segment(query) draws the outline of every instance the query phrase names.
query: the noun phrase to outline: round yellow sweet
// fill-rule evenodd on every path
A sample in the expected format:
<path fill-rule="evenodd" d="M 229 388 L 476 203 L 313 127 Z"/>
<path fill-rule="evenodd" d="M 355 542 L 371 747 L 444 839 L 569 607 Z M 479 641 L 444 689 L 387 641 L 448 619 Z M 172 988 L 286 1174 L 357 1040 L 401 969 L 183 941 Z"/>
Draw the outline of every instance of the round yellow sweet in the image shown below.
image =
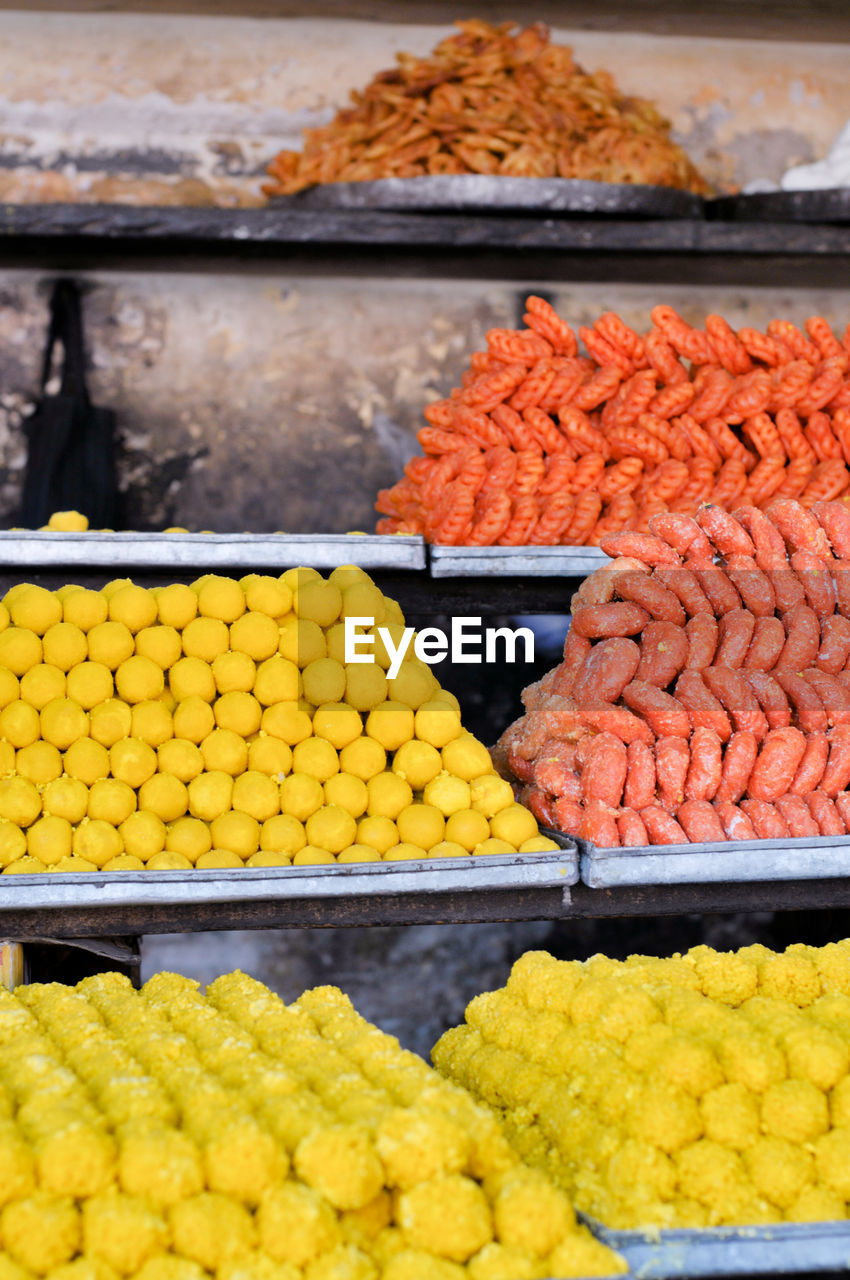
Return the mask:
<path fill-rule="evenodd" d="M 293 770 L 298 773 L 303 773 L 317 778 L 320 782 L 324 782 L 339 770 L 339 758 L 336 750 L 328 740 L 312 736 L 295 746 L 293 752 Z"/>
<path fill-rule="evenodd" d="M 132 713 L 130 707 L 120 699 L 112 698 L 93 707 L 89 713 L 89 726 L 91 738 L 108 748 L 122 738 L 130 735 L 132 726 Z"/>
<path fill-rule="evenodd" d="M 11 593 L 8 594 L 6 600 L 13 626 L 17 628 L 26 628 L 41 636 L 52 626 L 61 621 L 63 609 L 61 603 L 51 591 L 34 584 L 21 584 L 21 591 L 9 602 Z"/>
<path fill-rule="evenodd" d="M 162 668 L 150 658 L 137 654 L 127 659 L 119 665 L 115 673 L 115 685 L 119 696 L 131 705 L 158 698 L 164 689 L 164 676 Z"/>
<path fill-rule="evenodd" d="M 67 532 L 83 532 L 89 529 L 89 522 L 86 516 L 75 510 L 52 512 L 47 524 L 46 529 Z"/>
<path fill-rule="evenodd" d="M 104 745 L 89 738 L 82 738 L 72 744 L 64 754 L 64 769 L 68 776 L 79 780 L 89 787 L 96 781 L 107 777 L 109 773 L 109 753 Z"/>
<path fill-rule="evenodd" d="M 256 680 L 257 670 L 254 662 L 247 654 L 239 652 L 228 652 L 217 655 L 212 664 L 212 672 L 218 694 L 234 692 L 251 692 Z"/>
<path fill-rule="evenodd" d="M 347 811 L 336 805 L 324 805 L 307 818 L 305 826 L 308 843 L 327 850 L 332 853 L 338 853 L 355 841 L 357 827 L 353 817 Z"/>
<path fill-rule="evenodd" d="M 88 804 L 88 817 L 95 819 L 100 819 L 119 827 L 136 809 L 136 795 L 133 789 L 126 783 L 114 778 L 106 778 L 95 781 L 90 788 Z"/>
<path fill-rule="evenodd" d="M 208 735 L 199 746 L 203 757 L 205 769 L 213 771 L 219 770 L 234 776 L 245 771 L 248 761 L 248 747 L 244 739 L 232 730 L 217 728 Z"/>
<path fill-rule="evenodd" d="M 313 718 L 313 731 L 317 736 L 328 740 L 338 751 L 358 739 L 362 732 L 362 720 L 357 711 L 351 706 L 338 702 L 318 705 Z"/>
<path fill-rule="evenodd" d="M 112 620 L 95 625 L 87 635 L 89 661 L 101 663 L 113 671 L 124 661 L 133 655 L 135 650 L 133 634 L 123 622 Z"/>
<path fill-rule="evenodd" d="M 159 700 L 145 700 L 131 707 L 131 736 L 139 738 L 153 747 L 157 747 L 173 736 L 174 732 L 172 715 L 165 704 Z"/>
<path fill-rule="evenodd" d="M 166 829 L 164 848 L 170 852 L 177 852 L 186 858 L 193 865 L 200 856 L 211 849 L 213 843 L 209 826 L 199 818 L 185 816 L 178 819 Z"/>
<path fill-rule="evenodd" d="M 22 857 L 17 859 L 8 866 L 3 869 L 3 874 L 7 875 L 14 874 L 30 874 L 45 873 L 49 870 L 39 859 L 33 858 L 28 855 Z M 62 864 L 57 864 L 57 867 Z"/>
<path fill-rule="evenodd" d="M 394 679 L 388 681 L 388 696 L 392 699 L 416 709 L 435 697 L 439 690 L 439 684 L 428 666 L 414 658 L 404 661 L 398 674 Z"/>
<path fill-rule="evenodd" d="M 280 786 L 268 776 L 256 771 L 249 770 L 235 779 L 232 797 L 233 809 L 242 811 L 258 821 L 262 822 L 278 814 L 280 810 Z"/>
<path fill-rule="evenodd" d="M 217 691 L 212 670 L 207 662 L 198 657 L 192 656 L 179 659 L 169 671 L 169 688 L 178 703 L 190 698 L 198 697 L 210 703 L 215 699 Z"/>
<path fill-rule="evenodd" d="M 492 771 L 492 762 L 487 748 L 471 734 L 464 732 L 461 736 L 448 743 L 442 750 L 443 767 L 450 773 L 469 782 Z"/>
<path fill-rule="evenodd" d="M 208 664 L 212 663 L 216 657 L 228 651 L 229 647 L 229 634 L 227 626 L 220 620 L 210 617 L 199 617 L 192 621 L 183 631 L 181 637 L 183 652 L 186 656 L 199 659 Z"/>
<path fill-rule="evenodd" d="M 279 627 L 275 620 L 264 613 L 248 611 L 231 625 L 229 636 L 231 650 L 245 653 L 257 662 L 267 659 L 278 652 L 279 636 Z"/>
<path fill-rule="evenodd" d="M 89 716 L 78 703 L 68 698 L 58 698 L 51 701 L 45 705 L 40 714 L 41 735 L 46 740 L 62 750 L 66 749 L 73 743 L 89 734 Z"/>
<path fill-rule="evenodd" d="M 166 837 L 166 826 L 159 816 L 147 810 L 136 810 L 119 827 L 126 853 L 139 858 L 143 863 L 164 849 Z"/>
<path fill-rule="evenodd" d="M 388 696 L 388 682 L 382 669 L 376 664 L 350 665 L 346 669 L 345 701 L 358 711 L 368 712 L 385 702 Z"/>
<path fill-rule="evenodd" d="M 285 853 L 289 858 L 306 845 L 306 837 L 302 823 L 289 814 L 278 814 L 263 822 L 260 834 L 260 849 L 265 852 Z"/>
<path fill-rule="evenodd" d="M 362 567 L 352 564 L 348 564 L 335 567 L 328 576 L 327 580 L 337 586 L 343 594 L 348 586 L 361 582 L 371 583 L 373 581 Z"/>
<path fill-rule="evenodd" d="M 114 681 L 112 671 L 103 663 L 84 661 L 74 667 L 68 672 L 62 692 L 53 693 L 53 697 L 67 696 L 76 702 L 86 710 L 90 710 L 97 705 L 113 697 L 114 689 Z"/>
<path fill-rule="evenodd" d="M 442 770 L 439 774 L 427 783 L 423 791 L 423 798 L 425 802 L 436 807 L 446 818 L 452 814 L 472 807 L 470 784 Z"/>
<path fill-rule="evenodd" d="M 0 776 L 8 775 L 15 771 L 16 753 L 15 748 L 9 743 L 0 738 Z"/>
<path fill-rule="evenodd" d="M 379 588 L 364 575 L 364 579 L 347 583 L 338 582 L 334 583 L 342 589 L 342 604 L 340 617 L 363 617 L 372 618 L 375 625 L 381 624 L 385 616 L 385 603 L 383 594 Z"/>
<path fill-rule="evenodd" d="M 317 706 L 322 704 L 342 701 L 346 686 L 346 668 L 330 657 L 318 659 L 306 665 L 302 672 L 304 698 Z"/>
<path fill-rule="evenodd" d="M 394 599 L 384 595 L 384 601 L 385 621 L 403 625 L 405 621 L 403 612 L 398 602 Z"/>
<path fill-rule="evenodd" d="M 318 570 L 311 567 L 297 566 L 286 570 L 278 579 L 281 584 L 285 585 L 293 592 L 302 584 L 313 581 L 323 581 L 322 577 Z"/>
<path fill-rule="evenodd" d="M 136 634 L 135 641 L 136 654 L 155 662 L 162 671 L 166 671 L 178 661 L 182 653 L 182 642 L 180 634 L 174 627 L 158 624 L 144 628 Z"/>
<path fill-rule="evenodd" d="M 19 677 L 41 662 L 43 649 L 41 639 L 32 630 L 15 627 L 8 627 L 0 633 L 0 664 Z"/>
<path fill-rule="evenodd" d="M 198 745 L 215 727 L 215 718 L 210 702 L 196 695 L 189 695 L 178 702 L 173 714 L 173 728 L 175 737 Z"/>
<path fill-rule="evenodd" d="M 362 844 L 356 843 L 349 846 L 337 855 L 336 861 L 342 864 L 371 862 L 378 862 L 382 860 L 381 854 L 375 848 Z"/>
<path fill-rule="evenodd" d="M 400 842 L 397 827 L 391 819 L 383 816 L 368 816 L 361 819 L 357 827 L 357 843 L 376 849 L 381 855 L 388 849 Z"/>
<path fill-rule="evenodd" d="M 366 781 L 383 772 L 386 766 L 386 753 L 383 747 L 371 737 L 361 736 L 343 748 L 340 753 L 340 766 L 342 770 Z"/>
<path fill-rule="evenodd" d="M 72 828 L 70 822 L 62 818 L 50 815 L 39 818 L 26 832 L 26 848 L 28 855 L 37 858 L 46 865 L 51 865 L 70 855 L 72 850 Z"/>
<path fill-rule="evenodd" d="M 19 685 L 20 697 L 39 711 L 49 702 L 57 698 L 62 698 L 66 696 L 67 681 L 64 672 L 52 665 L 38 664 L 22 675 Z"/>
<path fill-rule="evenodd" d="M 105 821 L 84 818 L 73 832 L 72 842 L 73 854 L 86 859 L 101 869 L 110 859 L 119 855 L 124 851 L 121 833 L 111 824 Z"/>
<path fill-rule="evenodd" d="M 296 664 L 279 655 L 274 655 L 261 663 L 257 669 L 253 687 L 253 693 L 256 699 L 265 706 L 270 706 L 278 702 L 298 700 L 302 687 L 301 674 Z"/>
<path fill-rule="evenodd" d="M 310 581 L 300 582 L 293 593 L 293 608 L 299 617 L 313 621 L 323 628 L 329 627 L 339 618 L 342 605 L 342 597 L 338 588 L 332 583 L 317 578 Z"/>
<path fill-rule="evenodd" d="M 74 854 L 72 854 L 67 857 L 62 859 L 51 867 L 45 869 L 49 872 L 66 874 L 69 873 L 91 873 L 98 870 L 95 864 L 86 859 Z"/>
<path fill-rule="evenodd" d="M 172 738 L 160 744 L 156 751 L 154 761 L 154 770 L 172 774 L 182 782 L 187 783 L 202 772 L 204 767 L 203 755 L 198 746 L 188 740 L 180 738 Z"/>
<path fill-rule="evenodd" d="M 164 871 L 189 870 L 192 865 L 186 857 L 177 852 L 163 851 L 153 855 L 147 862 L 147 870 Z"/>
<path fill-rule="evenodd" d="M 388 850 L 383 855 L 383 861 L 390 861 L 418 860 L 426 856 L 423 849 L 415 845 L 403 842 L 400 842 Z"/>
<path fill-rule="evenodd" d="M 335 661 L 341 665 L 345 665 L 345 629 L 343 623 L 336 623 L 325 631 L 325 637 L 327 653 L 327 657 Z"/>
<path fill-rule="evenodd" d="M 291 866 L 291 854 L 269 850 L 260 850 L 245 861 L 245 866 L 251 868 Z"/>
<path fill-rule="evenodd" d="M 312 733 L 312 718 L 295 701 L 282 701 L 266 709 L 262 715 L 261 727 L 267 734 L 280 739 L 292 747 L 310 737 Z"/>
<path fill-rule="evenodd" d="M 195 592 L 187 584 L 171 584 L 160 589 L 156 595 L 157 616 L 160 622 L 179 631 L 188 625 L 197 615 L 198 600 Z"/>
<path fill-rule="evenodd" d="M 154 595 L 147 589 L 131 583 L 120 587 L 109 597 L 108 615 L 110 620 L 122 623 L 134 634 L 147 627 L 151 626 L 157 619 L 158 614 L 157 601 Z"/>
<path fill-rule="evenodd" d="M 530 839 L 539 834 L 537 822 L 533 815 L 520 804 L 512 803 L 490 819 L 490 832 L 493 836 L 506 841 L 518 848 L 525 841 Z"/>
<path fill-rule="evenodd" d="M 214 849 L 227 849 L 242 858 L 248 857 L 259 850 L 260 826 L 256 819 L 242 811 L 232 809 L 214 818 L 210 825 L 210 833 Z"/>
<path fill-rule="evenodd" d="M 400 842 L 413 844 L 425 850 L 442 841 L 445 829 L 445 820 L 443 814 L 434 806 L 421 803 L 413 803 L 402 810 L 396 818 L 396 823 Z"/>
<path fill-rule="evenodd" d="M 250 742 L 248 752 L 248 769 L 270 777 L 279 782 L 292 770 L 292 750 L 286 743 L 279 739 L 267 735 L 263 731 Z"/>
<path fill-rule="evenodd" d="M 440 754 L 433 746 L 415 739 L 402 745 L 395 754 L 392 767 L 394 773 L 406 779 L 414 790 L 421 790 L 442 771 L 442 762 Z"/>
<path fill-rule="evenodd" d="M 20 696 L 20 684 L 18 678 L 6 667 L 0 665 L 0 708 L 4 707 L 16 699 Z M 31 697 L 25 700 L 31 701 Z"/>
<path fill-rule="evenodd" d="M 202 616 L 217 619 L 227 623 L 232 623 L 242 616 L 246 608 L 245 595 L 238 581 L 228 578 L 212 575 L 208 575 L 198 590 L 198 611 Z"/>
<path fill-rule="evenodd" d="M 149 744 L 138 738 L 128 737 L 113 744 L 109 751 L 110 771 L 113 778 L 133 788 L 138 788 L 157 771 L 157 755 Z"/>
<path fill-rule="evenodd" d="M 377 629 L 366 629 L 365 634 L 371 634 L 374 638 L 372 649 L 376 662 L 385 672 L 392 664 L 394 659 L 384 638 Z M 398 651 L 404 640 L 405 626 L 391 622 L 385 622 L 380 629 L 388 634 L 394 650 Z"/>
<path fill-rule="evenodd" d="M 5 630 L 10 624 L 11 620 L 9 612 L 5 605 L 0 601 L 0 631 Z"/>
<path fill-rule="evenodd" d="M 287 585 L 273 577 L 253 573 L 241 579 L 240 584 L 244 592 L 248 610 L 255 611 L 276 619 L 288 613 L 292 604 L 292 592 Z"/>
<path fill-rule="evenodd" d="M 475 847 L 490 836 L 490 826 L 486 818 L 475 810 L 469 809 L 454 813 L 446 820 L 445 839 L 459 844 L 471 852 Z"/>
<path fill-rule="evenodd" d="M 145 782 L 138 791 L 138 808 L 149 810 L 166 823 L 175 821 L 186 813 L 189 803 L 189 794 L 185 785 L 171 773 L 157 773 Z"/>
<path fill-rule="evenodd" d="M 400 812 L 413 802 L 413 792 L 408 782 L 393 773 L 382 773 L 368 780 L 367 785 L 369 796 L 367 810 L 368 816 L 383 816 L 395 820 Z"/>
<path fill-rule="evenodd" d="M 431 858 L 466 857 L 471 856 L 470 851 L 465 848 L 456 842 L 444 840 L 430 849 L 428 855 Z"/>
<path fill-rule="evenodd" d="M 0 867 L 7 867 L 25 855 L 27 850 L 27 841 L 24 833 L 17 824 L 6 819 L 0 819 Z"/>
<path fill-rule="evenodd" d="M 224 771 L 216 770 L 200 774 L 188 784 L 188 807 L 191 815 L 209 822 L 230 809 L 233 786 L 233 777 Z"/>
<path fill-rule="evenodd" d="M 440 750 L 456 738 L 463 732 L 459 712 L 449 703 L 439 698 L 424 702 L 417 710 L 415 716 L 415 730 L 417 738 Z"/>
<path fill-rule="evenodd" d="M 14 764 L 16 772 L 39 786 L 43 786 L 61 776 L 63 769 L 62 758 L 57 748 L 48 743 L 38 740 L 17 751 Z"/>
<path fill-rule="evenodd" d="M 117 855 L 104 864 L 103 870 L 107 872 L 115 872 L 136 871 L 145 869 L 144 861 L 139 857 L 128 852 Z"/>
<path fill-rule="evenodd" d="M 62 602 L 63 611 L 62 616 L 64 622 L 77 626 L 86 633 L 95 626 L 107 620 L 108 614 L 108 601 L 100 592 L 78 586 L 73 592 L 66 595 Z"/>
<path fill-rule="evenodd" d="M 294 855 L 292 862 L 292 866 L 333 864 L 336 860 L 334 855 L 328 851 L 311 845 L 307 845 Z"/>
<path fill-rule="evenodd" d="M 231 730 L 245 738 L 259 730 L 263 712 L 259 701 L 249 692 L 233 691 L 220 696 L 213 705 L 216 722 L 220 728 Z"/>
<path fill-rule="evenodd" d="M 325 657 L 327 652 L 324 632 L 317 623 L 309 619 L 299 619 L 293 615 L 280 626 L 279 651 L 280 655 L 302 668 L 312 662 Z"/>
<path fill-rule="evenodd" d="M 388 751 L 395 751 L 414 737 L 414 713 L 410 707 L 396 701 L 388 700 L 370 712 L 366 724 L 366 733 Z"/>
<path fill-rule="evenodd" d="M 324 794 L 322 786 L 315 777 L 304 774 L 292 773 L 284 779 L 280 786 L 280 806 L 282 814 L 290 816 L 303 823 L 324 804 Z"/>
<path fill-rule="evenodd" d="M 513 790 L 510 783 L 493 772 L 488 772 L 472 780 L 470 784 L 470 806 L 483 814 L 486 818 L 491 818 L 514 803 Z"/>
<path fill-rule="evenodd" d="M 234 852 L 228 849 L 221 849 L 217 848 L 200 856 L 196 864 L 196 870 L 228 869 L 241 868 L 244 864 L 243 860 Z"/>
<path fill-rule="evenodd" d="M 356 819 L 365 812 L 368 801 L 368 791 L 364 781 L 348 773 L 337 772 L 328 778 L 324 783 L 324 793 L 325 803 L 336 805 L 343 808 Z"/>
<path fill-rule="evenodd" d="M 548 852 L 558 851 L 560 847 L 553 839 L 539 835 L 522 842 L 519 847 L 518 851 L 523 854 L 527 853 Z"/>
<path fill-rule="evenodd" d="M 64 672 L 68 671 L 74 666 L 86 660 L 88 649 L 86 634 L 78 627 L 73 624 L 60 621 L 48 629 L 42 639 L 44 662 Z"/>
<path fill-rule="evenodd" d="M 40 719 L 38 711 L 26 701 L 19 699 L 5 706 L 0 713 L 0 736 L 14 748 L 22 748 L 36 742 L 40 735 Z"/>
<path fill-rule="evenodd" d="M 79 823 L 86 814 L 88 798 L 88 787 L 82 780 L 65 775 L 46 785 L 43 792 L 43 809 L 45 813 L 65 818 L 73 824 Z"/>
<path fill-rule="evenodd" d="M 490 837 L 477 844 L 473 851 L 476 856 L 489 855 L 500 855 L 515 854 L 517 851 L 516 847 L 504 840 L 494 837 Z"/>

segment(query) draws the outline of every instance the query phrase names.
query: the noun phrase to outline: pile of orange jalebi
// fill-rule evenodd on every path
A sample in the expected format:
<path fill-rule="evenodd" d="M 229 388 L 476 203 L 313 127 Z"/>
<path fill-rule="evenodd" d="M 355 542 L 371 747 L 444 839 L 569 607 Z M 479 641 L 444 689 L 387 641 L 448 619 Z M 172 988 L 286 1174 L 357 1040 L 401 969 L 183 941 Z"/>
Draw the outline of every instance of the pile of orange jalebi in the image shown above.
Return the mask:
<path fill-rule="evenodd" d="M 267 168 L 273 180 L 263 188 L 268 195 L 288 195 L 318 183 L 365 181 L 382 178 L 471 173 L 533 178 L 555 177 L 670 186 L 706 194 L 709 188 L 681 148 L 669 137 L 669 125 L 648 100 L 621 95 L 608 72 L 587 73 L 574 63 L 570 49 L 550 42 L 548 28 L 540 22 L 514 34 L 511 21 L 497 26 L 476 20 L 456 23 L 461 33 L 441 41 L 428 58 L 399 54 L 397 68 L 377 75 L 363 92 L 351 94 L 355 106 L 341 110 L 327 126 L 305 131 L 304 151 L 282 151 Z"/>
<path fill-rule="evenodd" d="M 719 314 L 706 317 L 704 330 L 690 326 L 670 305 L 652 309 L 653 326 L 643 338 L 610 311 L 576 334 L 543 298 L 528 297 L 524 330 L 492 329 L 487 334 L 487 351 L 474 353 L 460 388 L 424 409 L 427 424 L 417 435 L 425 455 L 408 462 L 403 479 L 378 495 L 379 533 L 423 533 L 430 542 L 454 545 L 596 545 L 608 534 L 621 530 L 645 531 L 652 515 L 667 512 L 694 514 L 700 502 L 763 507 L 777 497 L 794 498 L 807 508 L 850 492 L 850 325 L 839 342 L 822 316 L 808 319 L 803 332 L 788 320 L 770 321 L 765 334 L 751 327 L 735 332 Z M 579 338 L 589 355 L 579 355 Z"/>

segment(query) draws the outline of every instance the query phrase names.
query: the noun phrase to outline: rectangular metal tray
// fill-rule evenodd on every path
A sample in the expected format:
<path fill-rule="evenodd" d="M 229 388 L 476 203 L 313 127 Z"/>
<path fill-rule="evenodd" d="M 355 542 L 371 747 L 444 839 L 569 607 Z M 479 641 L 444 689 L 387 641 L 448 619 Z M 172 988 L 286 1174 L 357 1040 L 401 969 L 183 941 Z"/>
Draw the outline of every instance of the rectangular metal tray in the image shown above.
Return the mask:
<path fill-rule="evenodd" d="M 609 561 L 609 557 L 598 547 L 572 546 L 471 547 L 432 545 L 429 549 L 430 574 L 433 578 L 466 577 L 550 577 L 555 576 L 584 577 Z"/>
<path fill-rule="evenodd" d="M 628 1262 L 630 1276 L 638 1280 L 677 1280 L 682 1277 L 739 1276 L 803 1274 L 821 1271 L 842 1271 L 850 1268 L 850 1222 L 784 1223 L 771 1226 L 706 1228 L 697 1230 L 618 1231 L 603 1226 L 593 1219 L 585 1218 L 593 1233 Z"/>
<path fill-rule="evenodd" d="M 850 877 L 850 836 L 703 843 L 626 848 L 601 849 L 579 838 L 581 880 L 591 888 L 711 883 L 808 880 Z"/>
<path fill-rule="evenodd" d="M 127 567 L 163 570 L 171 568 L 225 568 L 282 569 L 304 565 L 319 569 L 331 569 L 344 564 L 355 564 L 365 569 L 424 570 L 426 566 L 425 541 L 420 535 L 319 534 L 257 534 L 243 533 L 181 534 L 97 531 L 74 533 L 48 531 L 12 530 L 0 532 L 0 567 Z"/>
<path fill-rule="evenodd" d="M 261 869 L 151 872 L 47 873 L 0 878 L 0 931 L 2 935 L 4 910 L 60 910 L 64 908 L 196 904 L 303 899 L 461 893 L 474 894 L 525 888 L 562 888 L 566 891 L 578 881 L 578 851 L 573 845 L 558 852 L 470 858 Z"/>

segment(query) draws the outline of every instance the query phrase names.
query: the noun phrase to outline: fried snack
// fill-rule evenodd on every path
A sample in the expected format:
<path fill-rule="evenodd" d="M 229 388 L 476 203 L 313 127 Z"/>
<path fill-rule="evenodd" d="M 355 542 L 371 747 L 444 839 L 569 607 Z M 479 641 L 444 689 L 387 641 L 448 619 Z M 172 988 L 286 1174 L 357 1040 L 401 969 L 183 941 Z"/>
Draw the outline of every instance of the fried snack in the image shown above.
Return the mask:
<path fill-rule="evenodd" d="M 341 109 L 330 124 L 306 131 L 303 151 L 282 151 L 267 168 L 272 180 L 262 187 L 268 196 L 289 195 L 319 183 L 370 181 L 381 178 L 470 173 L 529 178 L 553 177 L 670 186 L 708 195 L 709 186 L 670 135 L 670 126 L 648 100 L 622 95 L 608 72 L 588 74 L 573 60 L 571 48 L 551 43 L 548 28 L 541 22 L 520 30 L 511 22 L 493 25 L 479 19 L 457 22 L 460 33 L 444 39 L 427 58 L 398 54 L 396 69 L 378 74 L 363 92 L 352 92 L 353 107 Z"/>

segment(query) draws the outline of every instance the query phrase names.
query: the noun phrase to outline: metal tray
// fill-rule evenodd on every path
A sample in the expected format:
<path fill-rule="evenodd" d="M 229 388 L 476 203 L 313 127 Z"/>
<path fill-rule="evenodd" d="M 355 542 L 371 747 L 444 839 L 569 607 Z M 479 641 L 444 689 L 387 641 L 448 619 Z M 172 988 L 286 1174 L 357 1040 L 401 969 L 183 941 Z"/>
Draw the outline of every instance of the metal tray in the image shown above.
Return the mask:
<path fill-rule="evenodd" d="M 691 192 L 658 185 L 604 183 L 577 179 L 512 177 L 474 174 L 458 175 L 432 175 L 415 178 L 388 178 L 365 182 L 342 182 L 318 185 L 292 196 L 274 197 L 270 202 L 274 207 L 300 209 L 355 209 L 375 211 L 454 211 L 465 212 L 524 211 L 530 214 L 545 212 L 593 215 L 642 215 L 655 218 L 691 218 L 703 216 L 704 200 Z"/>
<path fill-rule="evenodd" d="M 589 888 L 711 883 L 809 880 L 850 877 L 850 836 L 700 843 L 629 848 L 600 849 L 579 837 L 581 879 Z"/>
<path fill-rule="evenodd" d="M 69 532 L 12 530 L 0 532 L 0 567 L 20 568 L 25 566 L 169 568 L 230 568 L 283 569 L 303 565 L 326 570 L 345 564 L 354 564 L 367 569 L 423 570 L 426 566 L 425 540 L 419 535 L 315 534 L 178 534 L 131 532 Z"/>
<path fill-rule="evenodd" d="M 553 576 L 584 577 L 609 561 L 609 557 L 599 547 L 567 546 L 470 547 L 433 545 L 428 549 L 431 578 L 480 577 L 549 577 Z"/>
<path fill-rule="evenodd" d="M 780 221 L 808 223 L 831 222 L 850 222 L 850 188 L 768 192 L 722 197 L 705 202 L 707 216 L 730 220 Z"/>
<path fill-rule="evenodd" d="M 562 888 L 566 890 L 578 882 L 578 851 L 573 845 L 558 852 L 534 854 L 399 862 L 237 870 L 89 873 L 44 873 L 0 878 L 0 930 L 2 934 L 4 910 L 61 910 L 65 908 L 164 905 L 182 905 L 298 899 L 383 896 L 429 893 L 475 893 L 523 888 Z"/>
<path fill-rule="evenodd" d="M 607 1228 L 592 1219 L 585 1218 L 593 1233 L 628 1262 L 630 1276 L 638 1280 L 672 1280 L 684 1277 L 778 1275 L 847 1270 L 850 1266 L 850 1222 L 785 1223 L 769 1226 L 620 1231 Z"/>

